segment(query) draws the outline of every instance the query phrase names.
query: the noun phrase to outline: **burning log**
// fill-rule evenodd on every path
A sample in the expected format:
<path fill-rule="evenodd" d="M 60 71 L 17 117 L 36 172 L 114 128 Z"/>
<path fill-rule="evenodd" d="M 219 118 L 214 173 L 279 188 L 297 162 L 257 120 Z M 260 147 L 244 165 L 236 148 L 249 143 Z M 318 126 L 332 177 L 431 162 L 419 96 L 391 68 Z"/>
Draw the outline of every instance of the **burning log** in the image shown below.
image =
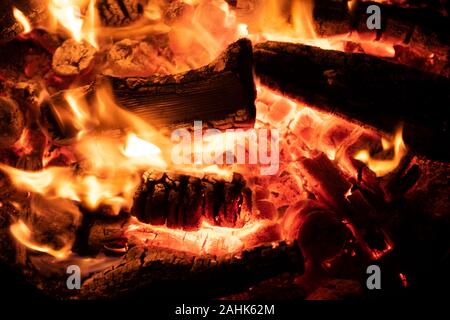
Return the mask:
<path fill-rule="evenodd" d="M 23 114 L 18 105 L 14 100 L 2 97 L 0 97 L 0 148 L 10 147 L 19 139 L 23 131 L 24 127 L 24 118 Z"/>
<path fill-rule="evenodd" d="M 289 208 L 283 218 L 283 229 L 288 239 L 296 239 L 300 245 L 305 258 L 316 264 L 319 264 L 326 260 L 333 258 L 340 252 L 348 236 L 349 231 L 334 212 L 323 206 L 316 201 L 310 200 L 300 201 L 300 202 Z"/>
<path fill-rule="evenodd" d="M 154 126 L 162 128 L 172 128 L 178 126 L 192 126 L 194 120 L 201 120 L 210 126 L 217 128 L 242 127 L 243 128 L 252 127 L 255 121 L 256 113 L 254 102 L 256 94 L 252 70 L 252 46 L 250 40 L 242 39 L 228 46 L 225 52 L 209 65 L 180 74 L 161 76 L 157 75 L 146 78 L 121 78 L 109 76 L 102 77 L 86 90 L 85 94 L 88 100 L 94 98 L 96 89 L 103 86 L 105 81 L 111 83 L 116 102 L 123 108 L 132 112 L 147 121 Z M 67 124 L 62 124 L 59 120 L 57 110 L 68 109 L 64 99 L 64 91 L 54 96 L 51 110 L 55 111 L 53 117 L 63 136 L 70 136 L 76 131 Z"/>
<path fill-rule="evenodd" d="M 352 230 L 360 244 L 371 257 L 375 259 L 382 253 L 388 251 L 391 247 L 389 238 L 382 228 L 382 223 L 383 217 L 369 204 L 360 191 L 357 190 L 351 193 L 348 192 L 352 186 L 342 174 L 340 170 L 325 154 L 321 153 L 316 157 L 311 159 L 307 158 L 303 158 L 299 160 L 299 165 L 302 173 L 308 182 L 308 188 L 316 197 L 335 211 L 341 219 L 349 222 L 353 230 Z"/>
<path fill-rule="evenodd" d="M 429 158 L 450 160 L 450 150 L 442 147 L 450 140 L 450 133 L 445 107 L 450 104 L 450 79 L 406 67 L 371 56 L 334 51 L 298 44 L 267 42 L 255 45 L 255 72 L 263 84 L 288 96 L 311 106 L 345 118 L 350 121 L 369 125 L 387 133 L 392 133 L 399 124 L 403 121 L 403 138 L 412 151 L 425 155 Z"/>
<path fill-rule="evenodd" d="M 251 212 L 251 190 L 245 186 L 245 182 L 240 175 L 234 174 L 231 183 L 211 175 L 200 178 L 190 176 L 175 174 L 149 173 L 140 186 L 135 196 L 132 213 L 141 221 L 155 225 L 166 225 L 170 227 L 182 227 L 186 229 L 194 229 L 199 227 L 204 217 L 210 224 L 228 227 L 236 227 L 243 226 L 248 220 L 248 216 Z"/>
<path fill-rule="evenodd" d="M 223 54 L 210 64 L 204 67 L 181 74 L 165 76 L 154 76 L 146 78 L 126 78 L 104 77 L 111 82 L 116 100 L 121 106 L 156 125 L 167 125 L 191 123 L 195 120 L 200 119 L 204 122 L 210 122 L 215 127 L 249 127 L 253 125 L 255 117 L 255 109 L 254 102 L 256 93 L 252 75 L 252 46 L 249 40 L 242 39 L 229 46 Z"/>
<path fill-rule="evenodd" d="M 422 51 L 433 53 L 447 58 L 450 47 L 450 39 L 446 31 L 450 28 L 450 22 L 447 17 L 442 16 L 433 10 L 426 8 L 403 8 L 398 6 L 383 4 L 371 1 L 356 1 L 354 5 L 350 9 L 347 0 L 316 0 L 313 14 L 316 32 L 323 37 L 348 33 L 354 31 L 366 36 L 371 39 L 385 41 L 392 43 L 406 45 Z M 370 15 L 367 12 L 367 8 L 372 5 L 377 5 L 381 11 L 381 29 L 370 30 L 367 26 L 367 20 Z"/>
<path fill-rule="evenodd" d="M 129 251 L 121 260 L 105 270 L 95 274 L 86 280 L 82 285 L 80 293 L 75 299 L 111 299 L 119 297 L 125 293 L 129 296 L 144 291 L 153 296 L 194 296 L 200 296 L 209 297 L 241 290 L 259 281 L 284 272 L 303 273 L 303 257 L 296 242 L 291 243 L 279 242 L 275 244 L 265 245 L 244 251 L 240 255 L 230 254 L 223 256 L 198 256 L 184 252 L 166 249 L 154 250 L 150 248 L 136 247 Z"/>

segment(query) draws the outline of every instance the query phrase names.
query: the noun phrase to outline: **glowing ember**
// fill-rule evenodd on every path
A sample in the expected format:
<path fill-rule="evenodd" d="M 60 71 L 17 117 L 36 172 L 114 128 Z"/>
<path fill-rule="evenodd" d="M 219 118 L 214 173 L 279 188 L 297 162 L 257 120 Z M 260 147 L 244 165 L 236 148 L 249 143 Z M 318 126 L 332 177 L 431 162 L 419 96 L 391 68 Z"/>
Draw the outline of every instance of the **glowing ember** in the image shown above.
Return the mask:
<path fill-rule="evenodd" d="M 185 251 L 197 254 L 209 254 L 218 255 L 240 251 L 252 244 L 250 236 L 256 234 L 266 226 L 274 222 L 267 220 L 254 221 L 241 228 L 230 228 L 213 226 L 204 221 L 202 223 L 201 228 L 195 231 L 186 231 L 179 229 L 170 229 L 166 227 L 153 226 L 139 222 L 135 220 L 127 227 L 126 235 L 130 240 L 143 243 L 157 247 L 171 248 Z M 278 240 L 276 236 L 271 241 Z"/>

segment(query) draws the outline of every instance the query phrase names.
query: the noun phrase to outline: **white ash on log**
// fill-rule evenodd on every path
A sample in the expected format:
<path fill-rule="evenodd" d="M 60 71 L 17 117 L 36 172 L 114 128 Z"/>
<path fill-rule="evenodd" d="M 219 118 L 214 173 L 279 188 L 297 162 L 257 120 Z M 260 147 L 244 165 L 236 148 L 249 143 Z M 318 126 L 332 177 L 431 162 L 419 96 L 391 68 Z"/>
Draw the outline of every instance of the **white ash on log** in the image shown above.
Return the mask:
<path fill-rule="evenodd" d="M 230 254 L 222 256 L 214 256 L 208 255 L 198 256 L 183 252 L 167 249 L 154 250 L 150 248 L 136 247 L 130 250 L 121 260 L 105 270 L 95 274 L 83 282 L 80 293 L 76 295 L 74 299 L 112 299 L 124 296 L 142 295 L 159 297 L 164 296 L 180 296 L 214 297 L 242 290 L 260 281 L 285 272 L 303 273 L 303 257 L 297 243 L 278 242 L 278 243 L 265 245 L 244 251 L 240 254 Z"/>
<path fill-rule="evenodd" d="M 447 144 L 450 139 L 449 121 L 445 106 L 450 105 L 450 79 L 430 73 L 423 72 L 368 55 L 347 53 L 298 44 L 268 42 L 256 44 L 254 54 L 255 72 L 263 84 L 292 98 L 315 108 L 332 113 L 359 124 L 368 125 L 386 133 L 393 133 L 399 125 L 403 122 L 403 138 L 411 151 L 422 154 L 432 159 L 450 160 L 450 150 L 441 146 Z"/>
<path fill-rule="evenodd" d="M 24 129 L 24 116 L 18 105 L 14 100 L 4 97 L 0 97 L 0 148 L 10 147 L 19 139 Z"/>
<path fill-rule="evenodd" d="M 248 128 L 253 127 L 256 115 L 254 102 L 256 94 L 252 68 L 252 46 L 250 40 L 242 39 L 230 45 L 212 64 L 180 74 L 161 76 L 156 75 L 146 78 L 122 78 L 107 76 L 100 77 L 90 88 L 84 88 L 84 94 L 88 100 L 94 98 L 96 89 L 103 86 L 105 82 L 111 83 L 115 101 L 123 108 L 132 112 L 147 121 L 153 126 L 161 128 L 171 128 L 183 126 L 192 127 L 194 121 L 200 119 L 208 126 L 218 128 Z M 52 97 L 52 104 L 49 115 L 63 137 L 69 137 L 77 132 L 70 123 L 61 123 L 53 110 L 65 110 L 69 108 L 64 99 L 64 92 L 61 92 Z"/>
<path fill-rule="evenodd" d="M 140 221 L 156 225 L 165 225 L 176 228 L 181 227 L 186 230 L 199 228 L 202 218 L 214 225 L 229 227 L 241 227 L 248 221 L 252 206 L 252 197 L 251 190 L 245 186 L 245 182 L 242 176 L 234 173 L 232 181 L 228 182 L 212 175 L 206 175 L 202 178 L 176 174 L 168 174 L 155 172 L 147 174 L 136 193 L 132 212 Z"/>

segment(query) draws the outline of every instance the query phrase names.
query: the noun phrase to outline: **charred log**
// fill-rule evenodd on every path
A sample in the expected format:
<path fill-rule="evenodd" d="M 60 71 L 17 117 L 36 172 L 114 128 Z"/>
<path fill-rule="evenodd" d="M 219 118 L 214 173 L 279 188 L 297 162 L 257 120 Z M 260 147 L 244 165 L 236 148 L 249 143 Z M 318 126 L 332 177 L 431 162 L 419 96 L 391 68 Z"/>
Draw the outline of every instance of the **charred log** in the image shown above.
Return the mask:
<path fill-rule="evenodd" d="M 382 40 L 399 44 L 404 44 L 421 50 L 435 53 L 440 55 L 447 56 L 450 45 L 450 39 L 446 31 L 450 26 L 450 20 L 431 9 L 425 8 L 403 8 L 398 6 L 383 4 L 371 1 L 357 2 L 350 9 L 346 0 L 315 0 L 314 19 L 317 33 L 321 36 L 328 36 L 355 31 L 361 34 L 365 34 L 374 40 Z M 381 11 L 381 29 L 370 30 L 367 26 L 367 20 L 369 16 L 367 9 L 370 5 L 375 5 L 379 7 Z"/>
<path fill-rule="evenodd" d="M 255 45 L 255 72 L 263 84 L 284 94 L 318 109 L 343 117 L 350 121 L 368 125 L 387 133 L 393 133 L 400 123 L 404 124 L 403 138 L 412 151 L 436 159 L 448 161 L 450 157 L 449 148 L 442 148 L 450 139 L 448 118 L 444 106 L 450 105 L 450 83 L 449 79 L 370 56 L 321 49 L 304 45 L 272 42 Z"/>
<path fill-rule="evenodd" d="M 97 8 L 103 24 L 107 26 L 122 26 L 127 25 L 139 19 L 143 15 L 145 6 L 149 0 L 102 0 L 97 2 Z"/>
<path fill-rule="evenodd" d="M 251 210 L 251 190 L 245 186 L 245 182 L 240 175 L 234 173 L 232 181 L 228 182 L 212 175 L 201 178 L 176 174 L 150 173 L 144 179 L 135 196 L 132 212 L 140 221 L 156 225 L 166 225 L 170 227 L 181 227 L 188 230 L 198 228 L 203 219 L 214 225 L 229 227 L 236 227 L 243 226 L 248 219 L 248 215 Z"/>
<path fill-rule="evenodd" d="M 285 272 L 303 272 L 303 257 L 296 242 L 288 244 L 284 242 L 280 242 L 275 246 L 271 244 L 258 247 L 243 252 L 239 255 L 233 254 L 222 256 L 197 256 L 187 253 L 166 249 L 154 250 L 150 248 L 135 247 L 131 250 L 118 262 L 109 268 L 90 277 L 82 285 L 80 294 L 74 298 L 79 299 L 110 299 L 119 297 L 124 294 L 128 296 L 145 292 L 145 296 L 185 296 L 212 297 L 238 291 L 269 277 Z"/>
<path fill-rule="evenodd" d="M 84 92 L 88 100 L 94 98 L 96 89 L 108 82 L 112 85 L 113 94 L 117 103 L 123 108 L 132 112 L 147 121 L 152 125 L 161 128 L 171 128 L 179 126 L 192 126 L 195 120 L 201 120 L 211 127 L 220 128 L 240 127 L 244 128 L 253 126 L 256 114 L 254 102 L 256 94 L 252 71 L 252 46 L 250 41 L 243 39 L 230 45 L 223 54 L 212 63 L 204 67 L 181 74 L 162 76 L 157 75 L 146 78 L 120 78 L 108 76 L 104 76 Z M 72 136 L 76 130 L 69 124 L 61 123 L 56 115 L 62 112 L 55 111 L 53 117 L 63 136 Z M 53 97 L 53 105 L 50 109 L 63 111 L 68 108 L 64 100 L 64 93 L 60 93 Z"/>

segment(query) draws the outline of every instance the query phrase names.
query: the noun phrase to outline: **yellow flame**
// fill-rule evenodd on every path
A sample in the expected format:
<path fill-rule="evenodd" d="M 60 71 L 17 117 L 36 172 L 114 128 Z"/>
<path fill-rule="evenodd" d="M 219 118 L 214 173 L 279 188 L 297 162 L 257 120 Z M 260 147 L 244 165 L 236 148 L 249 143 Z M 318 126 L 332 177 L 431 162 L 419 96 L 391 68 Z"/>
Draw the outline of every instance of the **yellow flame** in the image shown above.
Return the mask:
<path fill-rule="evenodd" d="M 406 153 L 407 149 L 403 141 L 402 134 L 402 128 L 400 127 L 396 132 L 392 140 L 387 140 L 386 138 L 382 138 L 382 146 L 384 150 L 393 149 L 393 157 L 390 159 L 379 159 L 373 158 L 370 154 L 369 150 L 362 150 L 358 152 L 354 155 L 354 158 L 361 161 L 366 164 L 379 177 L 383 176 L 389 173 L 395 169 L 399 165 L 401 160 Z"/>
<path fill-rule="evenodd" d="M 20 23 L 23 28 L 23 33 L 27 33 L 31 31 L 32 29 L 30 23 L 23 13 L 18 9 L 14 7 L 13 8 L 13 14 L 16 20 Z"/>
<path fill-rule="evenodd" d="M 95 0 L 89 0 L 89 4 L 86 0 L 51 0 L 49 3 L 49 11 L 53 16 L 57 23 L 58 23 L 71 34 L 72 38 L 78 42 L 84 40 L 88 42 L 97 49 L 98 47 L 95 32 L 96 15 L 95 4 Z M 81 8 L 86 7 L 87 3 L 87 14 L 84 18 L 81 12 Z"/>
<path fill-rule="evenodd" d="M 22 244 L 28 248 L 36 251 L 46 253 L 51 255 L 58 259 L 64 259 L 71 254 L 71 246 L 69 245 L 57 250 L 48 246 L 38 244 L 32 240 L 32 233 L 28 226 L 20 219 L 18 222 L 10 226 L 10 230 L 14 237 Z"/>

